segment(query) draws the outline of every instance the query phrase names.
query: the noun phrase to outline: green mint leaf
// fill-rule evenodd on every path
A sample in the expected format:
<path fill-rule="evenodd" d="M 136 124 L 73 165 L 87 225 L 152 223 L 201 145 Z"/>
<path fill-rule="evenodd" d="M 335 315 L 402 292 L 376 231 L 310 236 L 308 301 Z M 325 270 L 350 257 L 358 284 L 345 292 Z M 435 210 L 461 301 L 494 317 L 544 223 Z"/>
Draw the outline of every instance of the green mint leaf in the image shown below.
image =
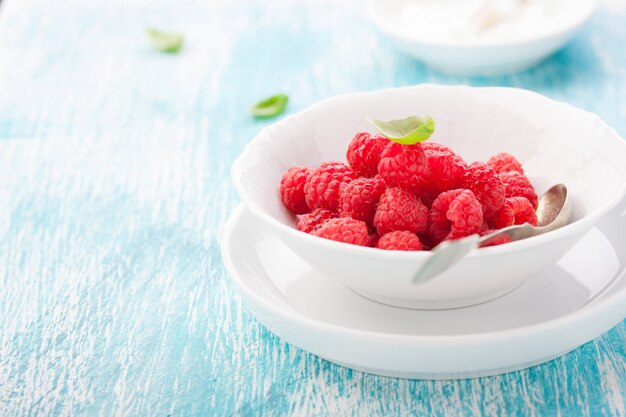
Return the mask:
<path fill-rule="evenodd" d="M 147 28 L 146 32 L 154 48 L 159 51 L 169 53 L 175 53 L 179 52 L 183 45 L 184 41 L 184 36 L 179 33 L 169 33 L 150 28 Z"/>
<path fill-rule="evenodd" d="M 402 119 L 384 121 L 372 119 L 370 121 L 382 135 L 397 143 L 405 145 L 410 145 L 427 140 L 433 134 L 435 127 L 435 123 L 432 117 L 426 115 L 424 116 L 412 116 Z"/>
<path fill-rule="evenodd" d="M 266 118 L 278 116 L 280 114 L 284 111 L 288 101 L 288 96 L 284 94 L 279 94 L 268 98 L 254 105 L 251 109 L 252 114 L 257 117 L 262 117 Z"/>

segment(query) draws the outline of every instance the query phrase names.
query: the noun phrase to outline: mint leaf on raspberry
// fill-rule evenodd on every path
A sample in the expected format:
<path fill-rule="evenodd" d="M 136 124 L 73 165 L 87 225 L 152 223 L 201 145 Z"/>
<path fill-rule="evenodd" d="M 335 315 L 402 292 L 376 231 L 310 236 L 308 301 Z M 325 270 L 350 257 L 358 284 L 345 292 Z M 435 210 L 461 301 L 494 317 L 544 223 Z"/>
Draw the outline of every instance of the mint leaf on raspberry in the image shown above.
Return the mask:
<path fill-rule="evenodd" d="M 184 38 L 182 34 L 178 33 L 169 33 L 150 28 L 147 28 L 146 32 L 154 48 L 162 52 L 171 53 L 175 53 L 179 52 L 182 47 L 184 42 Z"/>
<path fill-rule="evenodd" d="M 285 110 L 288 100 L 288 96 L 284 94 L 279 94 L 268 98 L 254 105 L 251 109 L 252 114 L 257 117 L 262 117 L 266 118 L 278 116 L 280 114 Z"/>
<path fill-rule="evenodd" d="M 410 145 L 427 140 L 433 134 L 435 127 L 435 123 L 432 117 L 426 115 L 424 116 L 411 116 L 401 119 L 385 121 L 373 119 L 369 120 L 383 136 L 397 143 L 404 145 Z"/>

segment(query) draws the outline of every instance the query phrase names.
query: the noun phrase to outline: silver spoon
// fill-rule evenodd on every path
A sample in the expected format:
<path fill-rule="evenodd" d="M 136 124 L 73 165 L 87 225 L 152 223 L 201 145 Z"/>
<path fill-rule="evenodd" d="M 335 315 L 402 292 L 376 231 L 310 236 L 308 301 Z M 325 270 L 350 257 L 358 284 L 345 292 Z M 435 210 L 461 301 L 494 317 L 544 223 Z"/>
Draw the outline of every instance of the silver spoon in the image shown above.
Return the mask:
<path fill-rule="evenodd" d="M 539 200 L 537 209 L 538 227 L 527 224 L 510 226 L 481 237 L 475 234 L 458 240 L 442 242 L 434 248 L 430 257 L 415 274 L 413 279 L 414 283 L 426 281 L 442 273 L 454 265 L 464 257 L 472 250 L 489 244 L 497 239 L 507 236 L 513 241 L 520 240 L 548 232 L 564 226 L 569 222 L 571 215 L 571 200 L 568 196 L 567 188 L 562 184 L 556 184 L 546 191 Z"/>

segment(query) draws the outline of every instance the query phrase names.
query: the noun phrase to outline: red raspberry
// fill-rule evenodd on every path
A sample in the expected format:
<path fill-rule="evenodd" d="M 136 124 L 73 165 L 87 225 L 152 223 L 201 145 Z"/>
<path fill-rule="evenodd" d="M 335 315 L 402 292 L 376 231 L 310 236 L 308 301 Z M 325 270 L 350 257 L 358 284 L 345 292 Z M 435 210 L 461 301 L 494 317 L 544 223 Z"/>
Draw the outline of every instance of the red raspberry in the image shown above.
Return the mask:
<path fill-rule="evenodd" d="M 362 132 L 356 134 L 349 145 L 346 156 L 348 162 L 355 172 L 361 176 L 372 177 L 377 174 L 377 169 L 381 154 L 390 140 L 381 136 L 377 136 L 371 137 L 369 133 Z"/>
<path fill-rule="evenodd" d="M 444 152 L 448 153 L 455 154 L 453 150 L 449 147 L 445 145 L 435 142 L 428 140 L 429 141 L 421 142 L 422 148 L 425 152 L 428 151 L 433 151 Z"/>
<path fill-rule="evenodd" d="M 312 209 L 319 208 L 325 208 L 335 210 L 338 208 L 340 194 L 343 188 L 351 181 L 357 178 L 356 173 L 348 166 L 339 162 L 324 162 L 308 176 L 304 188 L 307 205 Z"/>
<path fill-rule="evenodd" d="M 499 237 L 495 240 L 485 245 L 481 246 L 482 247 L 488 247 L 495 246 L 507 243 L 509 243 L 513 240 L 507 235 L 504 235 Z M 484 236 L 494 232 L 496 230 L 492 229 L 486 229 L 480 232 L 480 236 Z"/>
<path fill-rule="evenodd" d="M 327 220 L 319 229 L 312 232 L 313 235 L 340 242 L 364 246 L 369 246 L 370 242 L 367 226 L 365 222 L 346 217 Z"/>
<path fill-rule="evenodd" d="M 494 219 L 490 219 L 490 223 L 497 229 L 499 229 L 513 225 L 528 223 L 536 227 L 538 221 L 535 211 L 528 199 L 524 197 L 511 197 L 506 199 L 503 207 L 499 210 Z"/>
<path fill-rule="evenodd" d="M 499 173 L 500 180 L 505 184 L 506 190 L 506 197 L 525 197 L 529 200 L 535 210 L 537 208 L 538 198 L 533 186 L 530 181 L 525 175 L 515 171 L 510 171 L 508 172 Z"/>
<path fill-rule="evenodd" d="M 493 156 L 487 161 L 487 165 L 490 166 L 499 174 L 504 172 L 513 171 L 519 172 L 520 174 L 524 174 L 524 171 L 520 162 L 512 155 L 505 152 L 501 152 Z"/>
<path fill-rule="evenodd" d="M 483 224 L 483 214 L 480 202 L 470 190 L 457 189 L 441 193 L 433 203 L 428 217 L 429 229 L 429 235 L 434 244 L 437 244 L 444 240 L 449 240 L 456 239 L 480 232 Z"/>
<path fill-rule="evenodd" d="M 521 224 L 528 223 L 534 226 L 537 226 L 538 220 L 535 210 L 531 202 L 527 198 L 523 197 L 512 197 L 506 199 L 506 204 L 511 206 L 514 214 L 515 218 L 514 224 Z"/>
<path fill-rule="evenodd" d="M 438 192 L 450 190 L 458 187 L 465 172 L 467 165 L 461 158 L 442 145 L 436 144 L 440 146 L 439 150 L 431 147 L 425 149 L 425 154 L 428 162 L 429 170 L 427 178 L 427 184 L 426 189 Z"/>
<path fill-rule="evenodd" d="M 340 199 L 339 208 L 349 216 L 355 219 L 364 221 L 369 224 L 372 223 L 377 205 L 381 195 L 385 190 L 385 183 L 380 177 L 370 178 L 361 177 L 354 180 L 345 186 L 341 194 Z"/>
<path fill-rule="evenodd" d="M 471 190 L 475 196 L 480 202 L 483 208 L 483 212 L 487 217 L 493 215 L 504 203 L 506 190 L 505 186 L 498 176 L 494 169 L 481 162 L 475 162 L 468 166 L 462 180 L 462 187 Z"/>
<path fill-rule="evenodd" d="M 416 234 L 406 231 L 395 231 L 383 235 L 379 240 L 376 247 L 380 249 L 391 250 L 416 251 L 423 250 L 420 240 Z"/>
<path fill-rule="evenodd" d="M 324 223 L 328 220 L 338 217 L 337 213 L 330 210 L 324 209 L 316 209 L 311 212 L 305 215 L 299 216 L 296 226 L 297 229 L 306 233 L 310 233 L 315 230 L 316 230 Z"/>
<path fill-rule="evenodd" d="M 304 189 L 307 177 L 310 173 L 312 171 L 305 167 L 296 166 L 289 169 L 283 176 L 280 183 L 280 195 L 283 203 L 293 214 L 301 214 L 308 213 L 310 210 L 305 198 Z"/>
<path fill-rule="evenodd" d="M 423 186 L 427 178 L 428 172 L 428 163 L 424 152 L 421 147 L 420 143 L 413 145 L 403 145 L 390 141 L 382 153 L 378 168 L 379 173 L 389 187 L 399 187 L 416 192 Z"/>
<path fill-rule="evenodd" d="M 403 230 L 415 233 L 423 232 L 426 228 L 427 222 L 428 209 L 422 204 L 418 198 L 406 190 L 399 188 L 388 188 L 382 195 L 379 201 L 374 218 L 374 224 L 381 236 L 392 231 Z"/>

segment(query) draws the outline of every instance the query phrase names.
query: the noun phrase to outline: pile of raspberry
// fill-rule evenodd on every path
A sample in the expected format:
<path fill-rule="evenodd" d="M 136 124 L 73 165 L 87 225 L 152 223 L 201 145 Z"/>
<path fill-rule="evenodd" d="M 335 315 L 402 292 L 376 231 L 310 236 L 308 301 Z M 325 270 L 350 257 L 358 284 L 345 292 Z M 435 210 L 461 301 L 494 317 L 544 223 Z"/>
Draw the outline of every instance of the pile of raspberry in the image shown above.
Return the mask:
<path fill-rule="evenodd" d="M 373 136 L 367 133 L 358 133 L 349 144 L 346 157 L 348 163 L 338 162 L 325 162 L 315 169 L 299 166 L 290 168 L 281 178 L 280 195 L 283 203 L 297 218 L 296 229 L 324 238 L 346 243 L 383 249 L 413 251 L 428 250 L 445 240 L 452 240 L 475 234 L 483 235 L 510 225 L 528 223 L 536 225 L 537 196 L 520 163 L 509 153 L 498 153 L 487 161 L 468 164 L 448 146 L 428 141 L 411 145 L 401 145 L 379 135 Z M 495 244 L 508 243 L 504 240 Z"/>

